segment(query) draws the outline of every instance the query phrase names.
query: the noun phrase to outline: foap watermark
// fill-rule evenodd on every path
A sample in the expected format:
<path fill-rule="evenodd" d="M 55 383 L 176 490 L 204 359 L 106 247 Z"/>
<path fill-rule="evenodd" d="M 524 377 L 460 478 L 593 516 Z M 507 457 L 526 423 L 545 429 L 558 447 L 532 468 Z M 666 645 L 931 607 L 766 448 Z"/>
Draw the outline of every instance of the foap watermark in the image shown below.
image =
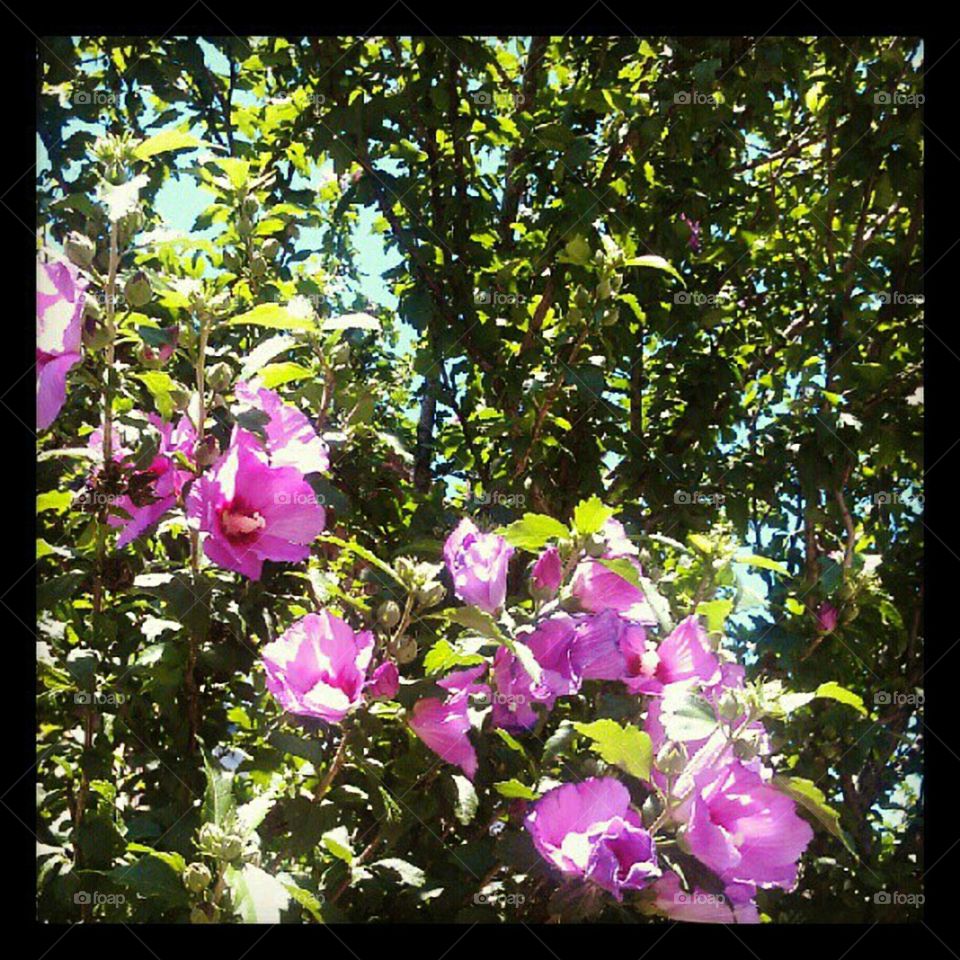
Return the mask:
<path fill-rule="evenodd" d="M 875 893 L 873 897 L 873 902 L 878 905 L 911 906 L 920 906 L 924 904 L 925 900 L 925 894 L 918 894 L 906 893 L 899 891 L 891 891 L 883 890 Z"/>
<path fill-rule="evenodd" d="M 274 503 L 280 505 L 311 505 L 326 506 L 326 499 L 322 494 L 298 492 L 278 491 L 274 497 Z"/>
<path fill-rule="evenodd" d="M 873 502 L 878 505 L 882 505 L 901 504 L 911 506 L 923 507 L 926 499 L 922 493 L 902 493 L 895 491 L 882 491 L 874 494 L 873 498 Z"/>
<path fill-rule="evenodd" d="M 693 504 L 719 506 L 724 503 L 725 499 L 724 495 L 717 493 L 705 493 L 701 491 L 692 491 L 676 490 L 674 496 L 674 503 L 678 505 L 689 505 Z"/>
<path fill-rule="evenodd" d="M 527 703 L 527 697 L 523 694 L 506 694 L 499 692 L 493 692 L 489 694 L 479 694 L 476 698 L 478 705 L 498 705 L 506 707 L 510 712 L 514 711 L 519 707 Z"/>
<path fill-rule="evenodd" d="M 512 494 L 506 494 L 498 492 L 491 492 L 485 491 L 481 493 L 471 493 L 468 498 L 475 503 L 486 506 L 517 507 L 524 507 L 526 504 L 526 495 L 522 493 Z"/>
<path fill-rule="evenodd" d="M 918 106 L 924 104 L 925 100 L 925 95 L 921 94 L 910 94 L 893 91 L 878 91 L 874 93 L 874 103 L 880 105 L 899 106 L 903 105 L 912 106 Z"/>
<path fill-rule="evenodd" d="M 73 92 L 72 101 L 75 105 L 96 105 L 101 106 L 114 105 L 118 103 L 118 96 L 115 92 L 98 90 L 77 90 Z"/>
<path fill-rule="evenodd" d="M 694 89 L 686 91 L 679 91 L 674 94 L 673 102 L 677 105 L 709 105 L 714 106 L 718 105 L 720 101 L 718 96 L 714 93 L 706 93 Z"/>
<path fill-rule="evenodd" d="M 481 106 L 493 106 L 500 110 L 521 109 L 525 102 L 525 98 L 522 92 L 514 91 L 478 90 L 471 93 L 470 96 L 474 103 Z"/>
<path fill-rule="evenodd" d="M 73 697 L 75 704 L 86 705 L 101 705 L 112 706 L 124 704 L 128 699 L 127 695 L 122 693 L 106 692 L 98 692 L 79 691 L 74 693 Z"/>
<path fill-rule="evenodd" d="M 700 891 L 688 892 L 680 890 L 675 893 L 673 899 L 675 904 L 682 905 L 728 905 L 728 899 L 722 894 L 711 894 Z"/>
<path fill-rule="evenodd" d="M 900 691 L 876 691 L 874 695 L 874 704 L 882 706 L 923 705 L 925 701 L 925 696 L 922 692 L 918 693 L 915 692 L 907 693 Z"/>
<path fill-rule="evenodd" d="M 923 305 L 925 301 L 924 294 L 918 294 L 906 293 L 899 291 L 886 291 L 878 294 L 878 298 L 881 304 L 906 305 Z"/>
<path fill-rule="evenodd" d="M 516 907 L 525 904 L 526 898 L 523 894 L 518 894 L 499 892 L 486 893 L 482 892 L 477 892 L 474 896 L 473 900 L 474 904 L 482 906 L 486 905 L 490 906 L 494 906 L 502 908 L 510 906 Z"/>
<path fill-rule="evenodd" d="M 674 294 L 673 299 L 674 304 L 685 305 L 706 306 L 715 305 L 721 302 L 721 298 L 718 295 L 687 291 L 679 291 Z"/>
<path fill-rule="evenodd" d="M 498 306 L 522 304 L 526 302 L 527 299 L 525 295 L 514 293 L 502 293 L 498 291 L 482 290 L 476 290 L 474 293 L 474 304 L 479 306 L 481 305 Z"/>
<path fill-rule="evenodd" d="M 82 906 L 111 905 L 118 905 L 126 903 L 126 897 L 122 894 L 106 894 L 95 891 L 76 891 L 73 896 L 73 900 L 74 904 Z"/>

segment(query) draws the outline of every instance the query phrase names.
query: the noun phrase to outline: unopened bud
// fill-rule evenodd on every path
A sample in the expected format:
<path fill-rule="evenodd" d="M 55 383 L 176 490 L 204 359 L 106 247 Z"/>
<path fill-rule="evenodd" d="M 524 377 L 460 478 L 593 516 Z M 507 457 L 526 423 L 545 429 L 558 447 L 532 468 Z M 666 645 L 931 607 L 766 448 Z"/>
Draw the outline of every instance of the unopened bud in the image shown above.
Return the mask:
<path fill-rule="evenodd" d="M 142 307 L 151 301 L 153 293 L 149 280 L 143 271 L 136 271 L 127 281 L 124 287 L 124 298 L 131 307 Z"/>
<path fill-rule="evenodd" d="M 438 583 L 432 583 L 419 588 L 416 592 L 416 601 L 421 607 L 428 608 L 435 606 L 443 600 L 446 594 L 446 590 L 442 584 Z"/>
<path fill-rule="evenodd" d="M 274 238 L 269 238 L 262 244 L 262 253 L 265 258 L 272 259 L 278 254 L 280 247 L 279 242 Z"/>
<path fill-rule="evenodd" d="M 406 664 L 411 662 L 416 659 L 418 648 L 417 642 L 412 638 L 408 638 L 399 647 L 396 654 L 396 659 L 399 664 Z"/>
<path fill-rule="evenodd" d="M 245 216 L 251 219 L 255 217 L 259 211 L 259 203 L 256 197 L 252 195 L 249 195 L 244 198 L 242 205 L 242 211 Z"/>
<path fill-rule="evenodd" d="M 211 871 L 205 864 L 198 862 L 193 862 L 186 867 L 183 874 L 183 881 L 188 890 L 194 893 L 200 893 L 209 886 L 212 879 Z"/>
<path fill-rule="evenodd" d="M 64 244 L 64 251 L 68 259 L 77 266 L 85 269 L 89 267 L 93 261 L 96 251 L 95 242 L 85 235 L 77 232 L 70 232 Z"/>
<path fill-rule="evenodd" d="M 223 254 L 223 265 L 228 270 L 235 273 L 240 269 L 241 262 L 238 256 L 230 250 L 225 250 Z"/>
<path fill-rule="evenodd" d="M 231 385 L 233 378 L 233 371 L 228 363 L 221 361 L 210 367 L 206 375 L 206 381 L 208 386 L 215 392 L 224 392 Z"/>
<path fill-rule="evenodd" d="M 597 534 L 592 534 L 587 537 L 584 545 L 586 552 L 590 557 L 597 558 L 602 557 L 607 549 L 607 545 L 605 539 L 601 536 Z"/>
<path fill-rule="evenodd" d="M 213 463 L 218 457 L 220 453 L 219 445 L 215 437 L 210 434 L 206 435 L 201 443 L 197 444 L 195 454 L 198 466 L 205 467 Z"/>
<path fill-rule="evenodd" d="M 349 362 L 351 351 L 348 343 L 343 342 L 334 346 L 330 352 L 330 361 L 335 366 L 341 366 L 345 365 Z"/>
<path fill-rule="evenodd" d="M 399 606 L 394 600 L 388 600 L 381 604 L 377 611 L 377 619 L 379 624 L 387 629 L 391 629 L 399 623 L 401 616 L 401 611 Z"/>
<path fill-rule="evenodd" d="M 254 277 L 261 278 L 266 274 L 267 268 L 266 262 L 262 256 L 254 255 L 251 259 L 251 272 Z"/>
<path fill-rule="evenodd" d="M 656 768 L 668 776 L 674 777 L 680 774 L 686 765 L 686 758 L 681 750 L 676 746 L 672 744 L 666 744 L 658 754 L 656 760 Z"/>

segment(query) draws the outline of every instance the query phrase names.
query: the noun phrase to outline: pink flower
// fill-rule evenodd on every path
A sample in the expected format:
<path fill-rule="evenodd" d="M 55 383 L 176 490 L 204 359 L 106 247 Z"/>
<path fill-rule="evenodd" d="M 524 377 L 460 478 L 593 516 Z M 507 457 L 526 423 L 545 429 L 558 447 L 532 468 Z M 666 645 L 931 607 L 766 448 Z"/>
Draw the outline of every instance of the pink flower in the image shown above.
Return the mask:
<path fill-rule="evenodd" d="M 686 845 L 694 856 L 717 874 L 724 883 L 737 885 L 741 892 L 754 886 L 793 889 L 797 881 L 797 861 L 813 837 L 813 832 L 808 823 L 797 815 L 793 800 L 765 782 L 757 772 L 736 759 L 704 770 L 696 776 L 689 820 L 683 832 Z"/>
<path fill-rule="evenodd" d="M 396 696 L 399 688 L 399 672 L 395 663 L 387 660 L 376 668 L 366 686 L 367 696 L 371 699 L 384 699 L 389 700 Z"/>
<path fill-rule="evenodd" d="M 478 761 L 475 749 L 467 736 L 471 727 L 468 709 L 470 695 L 476 693 L 483 694 L 489 697 L 489 687 L 476 682 L 488 667 L 484 664 L 477 667 L 451 673 L 437 684 L 451 693 L 443 700 L 425 697 L 415 704 L 409 724 L 414 733 L 435 753 L 446 762 L 459 767 L 470 780 L 476 775 Z"/>
<path fill-rule="evenodd" d="M 309 557 L 309 544 L 325 527 L 325 514 L 310 486 L 296 468 L 271 466 L 253 435 L 236 428 L 228 449 L 209 472 L 198 479 L 189 495 L 189 516 L 199 521 L 200 530 L 207 533 L 203 548 L 208 558 L 219 565 L 255 579 L 260 577 L 264 560 L 301 561 Z"/>
<path fill-rule="evenodd" d="M 608 609 L 615 611 L 630 619 L 643 624 L 654 625 L 657 621 L 641 590 L 597 560 L 585 560 L 578 565 L 571 587 L 572 595 L 579 601 L 581 608 L 588 612 L 597 613 Z M 626 559 L 639 571 L 639 564 L 631 558 Z"/>
<path fill-rule="evenodd" d="M 77 270 L 66 260 L 57 260 L 47 263 L 38 262 L 36 367 L 37 371 L 37 430 L 45 430 L 54 422 L 66 399 L 66 377 L 68 372 L 81 358 L 82 323 L 87 282 L 79 277 Z"/>
<path fill-rule="evenodd" d="M 329 451 L 327 445 L 316 432 L 309 419 L 293 405 L 287 403 L 274 391 L 263 388 L 256 389 L 245 383 L 238 383 L 235 391 L 238 399 L 264 414 L 268 418 L 264 428 L 270 461 L 275 466 L 288 466 L 297 468 L 301 473 L 326 472 L 329 468 Z"/>
<path fill-rule="evenodd" d="M 824 601 L 819 606 L 817 612 L 817 625 L 819 633 L 828 634 L 832 632 L 836 629 L 838 622 L 838 610 L 829 601 Z"/>
<path fill-rule="evenodd" d="M 466 603 L 474 605 L 488 613 L 494 613 L 502 607 L 506 597 L 506 580 L 509 561 L 515 551 L 503 538 L 494 534 L 482 534 L 470 519 L 464 518 L 450 535 L 445 543 L 443 554 L 446 565 L 452 577 L 456 595 Z"/>
<path fill-rule="evenodd" d="M 667 871 L 653 886 L 656 896 L 653 902 L 658 911 L 670 919 L 680 921 L 708 923 L 759 923 L 759 917 L 756 906 L 752 901 L 736 902 L 727 894 L 708 894 L 699 886 L 688 892 L 682 889 L 679 878 L 673 871 Z"/>
<path fill-rule="evenodd" d="M 354 632 L 344 620 L 326 611 L 315 614 L 309 614 L 293 624 L 275 641 L 266 645 L 261 652 L 269 690 L 285 710 L 291 713 L 318 718 L 329 723 L 338 723 L 361 704 L 375 642 L 371 631 Z"/>
<path fill-rule="evenodd" d="M 641 818 L 631 806 L 629 791 L 617 779 L 606 777 L 565 784 L 548 792 L 537 802 L 524 823 L 539 853 L 565 876 L 587 879 L 608 890 L 620 901 L 623 889 L 641 889 L 660 874 L 653 839 L 643 827 Z"/>
<path fill-rule="evenodd" d="M 560 585 L 562 577 L 562 565 L 559 550 L 555 547 L 548 547 L 539 556 L 532 569 L 530 577 L 530 586 L 532 595 L 538 600 L 546 600 L 555 596 Z"/>
<path fill-rule="evenodd" d="M 695 614 L 684 619 L 659 646 L 650 645 L 635 632 L 627 638 L 625 652 L 628 663 L 628 673 L 625 682 L 631 693 L 660 693 L 666 684 L 697 678 L 707 687 L 721 681 L 720 661 L 710 648 L 708 637 Z"/>
<path fill-rule="evenodd" d="M 620 680 L 626 675 L 626 661 L 621 649 L 621 636 L 630 623 L 609 608 L 592 616 L 580 618 L 576 628 L 571 651 L 571 664 L 576 675 L 584 679 Z"/>
<path fill-rule="evenodd" d="M 130 483 L 139 487 L 136 496 L 125 495 L 117 501 L 117 506 L 130 516 L 129 521 L 114 514 L 108 515 L 108 524 L 123 528 L 117 542 L 118 549 L 123 547 L 155 526 L 167 511 L 174 506 L 185 485 L 195 476 L 191 471 L 180 466 L 174 458 L 178 451 L 192 462 L 196 443 L 196 430 L 187 416 L 182 416 L 176 427 L 151 413 L 149 420 L 160 434 L 159 450 L 147 470 L 135 473 Z"/>

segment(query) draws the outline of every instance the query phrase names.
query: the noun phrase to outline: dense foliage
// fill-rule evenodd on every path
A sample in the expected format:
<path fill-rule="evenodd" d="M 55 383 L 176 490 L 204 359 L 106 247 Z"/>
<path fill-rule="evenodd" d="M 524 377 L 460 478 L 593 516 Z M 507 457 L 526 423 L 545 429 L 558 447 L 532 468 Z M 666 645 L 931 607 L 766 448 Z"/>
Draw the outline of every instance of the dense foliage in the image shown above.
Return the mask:
<path fill-rule="evenodd" d="M 766 724 L 735 760 L 770 773 L 804 837 L 799 883 L 764 881 L 747 899 L 774 921 L 897 920 L 922 899 L 922 324 L 921 61 L 917 41 L 892 38 L 536 38 L 166 39 L 54 38 L 41 44 L 38 323 L 39 913 L 46 920 L 643 920 L 656 914 L 653 880 L 678 872 L 718 910 L 748 909 L 724 887 L 724 870 L 671 817 L 672 778 L 715 733 Z M 614 780 L 608 827 L 652 834 L 659 855 L 626 886 L 560 870 L 528 818 L 551 788 Z M 620 643 L 610 670 L 573 669 L 552 697 L 523 690 L 524 723 L 497 720 L 505 657 L 539 686 L 544 664 L 523 638 L 556 615 L 643 629 L 635 669 Z M 320 702 L 283 678 L 291 629 L 356 648 Z M 747 671 L 721 692 L 712 665 L 655 689 L 638 682 L 684 622 L 704 654 Z M 466 564 L 471 574 L 504 552 L 492 595 L 458 579 L 464 516 L 497 541 Z M 477 753 L 465 767 L 424 737 L 417 711 L 446 709 L 457 700 L 459 740 Z M 618 587 L 592 602 L 581 576 L 600 563 Z M 661 701 L 675 719 L 661 744 L 649 710 Z M 202 195 L 195 220 L 180 230 L 164 220 Z M 489 670 L 460 689 L 438 686 L 459 670 Z M 642 597 L 643 611 L 615 599 L 627 587 Z M 556 551 L 531 581 L 528 563 Z"/>

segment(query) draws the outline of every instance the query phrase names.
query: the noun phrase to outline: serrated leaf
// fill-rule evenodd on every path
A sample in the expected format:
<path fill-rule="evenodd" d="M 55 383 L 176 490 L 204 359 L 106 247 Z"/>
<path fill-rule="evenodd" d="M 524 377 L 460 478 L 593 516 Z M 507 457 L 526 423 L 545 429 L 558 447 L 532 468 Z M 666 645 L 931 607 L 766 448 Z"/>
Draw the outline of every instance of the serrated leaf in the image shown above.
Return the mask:
<path fill-rule="evenodd" d="M 494 788 L 502 797 L 513 799 L 517 798 L 532 801 L 537 800 L 540 795 L 536 791 L 520 782 L 516 779 L 511 779 L 494 783 Z"/>
<path fill-rule="evenodd" d="M 669 684 L 665 689 L 661 702 L 660 719 L 668 738 L 682 742 L 707 738 L 716 730 L 718 723 L 714 710 L 703 698 L 697 695 L 688 683 Z"/>
<path fill-rule="evenodd" d="M 231 892 L 232 904 L 244 923 L 267 924 L 279 924 L 281 912 L 288 908 L 291 895 L 287 887 L 277 879 L 253 864 L 247 863 L 240 868 L 228 867 L 224 875 L 225 881 Z"/>
<path fill-rule="evenodd" d="M 632 725 L 622 726 L 612 719 L 602 719 L 589 723 L 574 723 L 573 727 L 577 732 L 590 738 L 593 742 L 592 749 L 606 762 L 615 765 L 639 779 L 649 780 L 653 754 L 652 741 L 647 733 Z"/>
<path fill-rule="evenodd" d="M 573 519 L 574 525 L 578 533 L 584 536 L 597 533 L 601 530 L 605 522 L 614 515 L 615 511 L 606 505 L 594 494 L 589 499 L 582 501 L 574 508 Z"/>
<path fill-rule="evenodd" d="M 264 303 L 256 306 L 244 313 L 231 318 L 223 323 L 227 326 L 251 325 L 274 329 L 309 332 L 317 329 L 313 320 L 293 313 L 280 304 L 276 303 Z"/>
<path fill-rule="evenodd" d="M 664 271 L 684 283 L 683 277 L 670 262 L 658 255 L 646 255 L 628 259 L 624 262 L 624 266 L 636 266 Z"/>
<path fill-rule="evenodd" d="M 174 129 L 170 129 L 161 132 L 149 138 L 135 148 L 134 153 L 137 159 L 145 161 L 158 154 L 183 149 L 192 149 L 200 146 L 203 142 L 190 133 Z"/>
<path fill-rule="evenodd" d="M 504 538 L 512 546 L 532 552 L 538 551 L 548 543 L 550 539 L 569 537 L 569 531 L 566 526 L 553 518 L 543 514 L 525 513 L 521 519 L 499 529 L 495 532 Z"/>

